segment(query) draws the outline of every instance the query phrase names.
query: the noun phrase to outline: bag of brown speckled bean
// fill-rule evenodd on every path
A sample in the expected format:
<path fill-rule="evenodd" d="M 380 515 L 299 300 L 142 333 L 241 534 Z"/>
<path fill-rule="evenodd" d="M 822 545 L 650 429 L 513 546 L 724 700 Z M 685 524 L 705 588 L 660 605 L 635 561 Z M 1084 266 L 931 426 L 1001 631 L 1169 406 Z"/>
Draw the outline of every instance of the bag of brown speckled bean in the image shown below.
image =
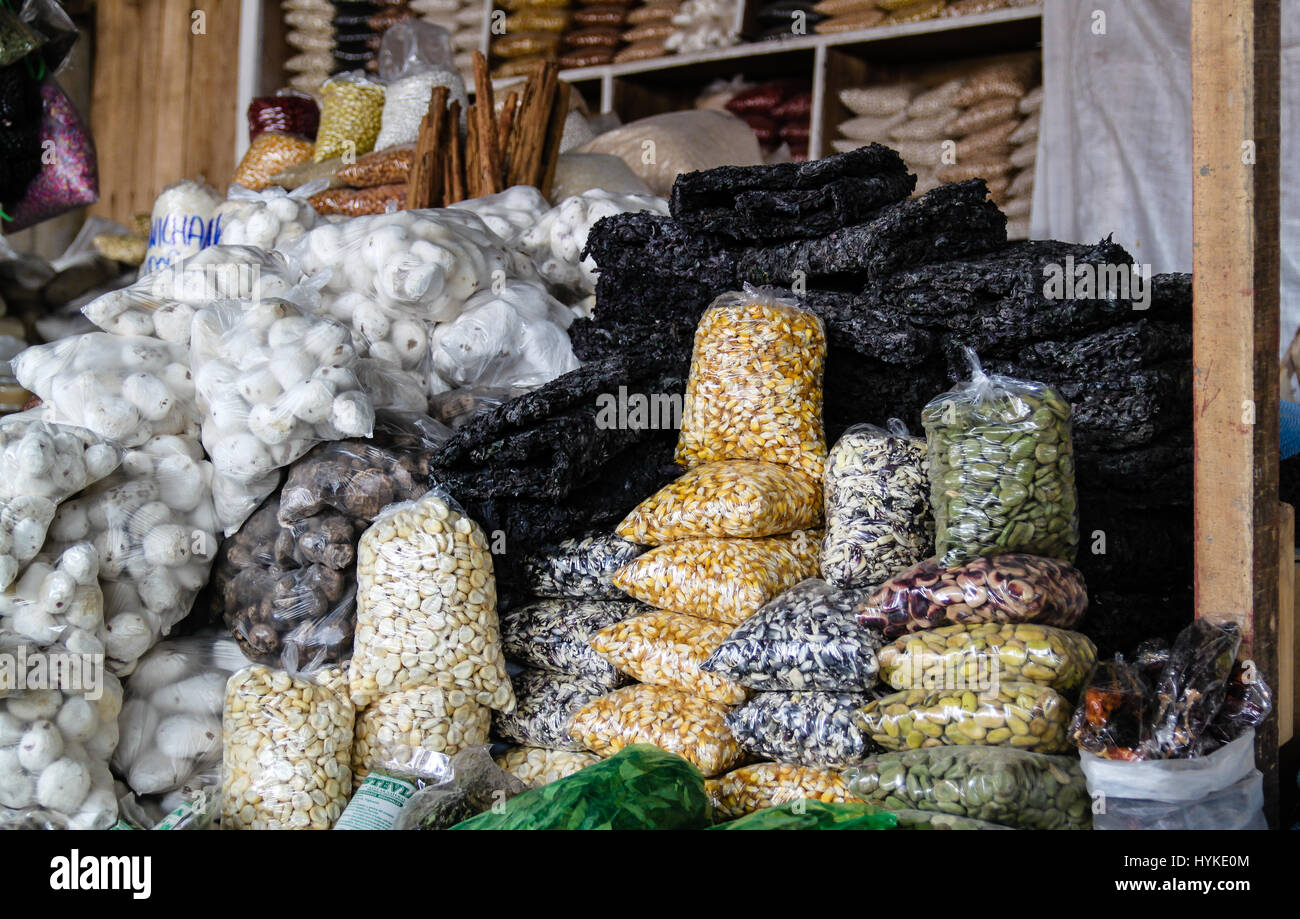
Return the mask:
<path fill-rule="evenodd" d="M 796 300 L 778 297 L 773 289 L 745 287 L 744 291 L 719 295 L 703 315 L 696 330 L 680 435 L 675 454 L 676 462 L 690 467 L 723 459 L 745 459 L 787 464 L 820 480 L 827 451 L 822 417 L 823 375 L 827 346 L 822 319 L 802 309 Z"/>

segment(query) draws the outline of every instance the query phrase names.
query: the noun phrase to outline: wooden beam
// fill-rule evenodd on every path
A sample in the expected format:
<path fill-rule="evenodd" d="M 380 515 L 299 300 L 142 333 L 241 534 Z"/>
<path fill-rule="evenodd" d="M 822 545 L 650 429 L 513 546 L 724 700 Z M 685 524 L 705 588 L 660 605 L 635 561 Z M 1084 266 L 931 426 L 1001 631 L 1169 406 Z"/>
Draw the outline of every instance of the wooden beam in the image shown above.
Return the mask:
<path fill-rule="evenodd" d="M 1280 10 L 1275 0 L 1192 0 L 1191 52 L 1192 68 L 1194 271 L 1195 615 L 1238 622 L 1245 636 L 1243 651 L 1272 686 L 1277 687 L 1278 571 L 1279 317 L 1279 56 Z M 1257 760 L 1267 778 L 1266 795 L 1276 804 L 1277 718 L 1272 716 L 1258 732 Z"/>
<path fill-rule="evenodd" d="M 1278 681 L 1274 693 L 1279 735 L 1278 746 L 1285 745 L 1294 735 L 1296 707 L 1295 656 L 1295 614 L 1296 610 L 1295 579 L 1296 568 L 1294 543 L 1296 520 L 1295 510 L 1290 504 L 1282 503 L 1279 514 L 1279 612 L 1277 649 L 1278 653 Z"/>

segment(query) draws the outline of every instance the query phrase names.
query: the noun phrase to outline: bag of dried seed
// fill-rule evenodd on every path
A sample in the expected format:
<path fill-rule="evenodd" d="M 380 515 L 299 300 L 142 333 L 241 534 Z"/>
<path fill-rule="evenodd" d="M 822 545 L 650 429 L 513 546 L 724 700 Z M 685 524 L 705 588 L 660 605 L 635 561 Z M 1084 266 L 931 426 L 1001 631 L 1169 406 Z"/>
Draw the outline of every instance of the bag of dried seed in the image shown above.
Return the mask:
<path fill-rule="evenodd" d="M 560 674 L 525 667 L 522 672 L 511 677 L 516 697 L 516 707 L 512 713 L 495 713 L 492 718 L 496 734 L 503 739 L 524 745 L 571 752 L 583 751 L 585 747 L 571 736 L 569 729 L 575 713 L 593 699 L 607 692 L 608 688 L 598 681 L 579 676 Z"/>
<path fill-rule="evenodd" d="M 483 530 L 447 494 L 435 489 L 415 502 L 394 505 L 382 512 L 362 536 L 358 548 L 357 627 L 349 676 L 352 701 L 362 708 L 388 693 L 430 686 L 464 690 L 474 701 L 500 711 L 511 711 L 516 703 L 506 671 L 498 624 L 492 559 Z"/>
<path fill-rule="evenodd" d="M 533 787 L 549 784 L 601 761 L 601 757 L 589 752 L 571 752 L 519 745 L 494 758 L 499 767 Z"/>
<path fill-rule="evenodd" d="M 1061 695 L 1049 687 L 1028 683 L 994 681 L 991 686 L 975 685 L 973 689 L 905 690 L 868 703 L 859 710 L 859 724 L 875 743 L 887 750 L 956 745 L 1009 746 L 1041 753 L 1062 753 L 1072 748 L 1067 734 L 1072 708 Z"/>
<path fill-rule="evenodd" d="M 877 633 L 857 622 L 853 612 L 861 594 L 834 589 L 821 580 L 809 579 L 782 593 L 741 624 L 715 649 L 701 669 L 719 674 L 758 690 L 810 690 L 864 692 L 877 683 L 877 650 L 881 642 Z"/>
<path fill-rule="evenodd" d="M 647 609 L 644 605 L 625 601 L 552 600 L 533 604 L 512 610 L 502 616 L 500 625 L 505 656 L 514 662 L 554 673 L 574 675 L 595 681 L 608 690 L 628 682 L 628 678 L 590 647 L 590 639 L 601 629 Z"/>
<path fill-rule="evenodd" d="M 1071 629 L 1087 611 L 1088 599 L 1083 575 L 1071 565 L 1049 558 L 1023 554 L 978 557 L 964 564 L 947 567 L 930 558 L 897 575 L 866 596 L 855 608 L 861 624 L 880 631 L 891 640 L 910 632 L 953 624 L 973 624 L 983 622 L 1029 622 Z"/>
<path fill-rule="evenodd" d="M 697 466 L 637 506 L 617 527 L 616 535 L 641 545 L 661 545 L 675 540 L 702 536 L 725 537 L 762 537 L 817 527 L 821 521 L 821 490 L 819 481 L 792 467 L 773 463 L 745 460 L 725 460 Z"/>
<path fill-rule="evenodd" d="M 929 402 L 922 413 L 930 462 L 931 501 L 935 516 L 937 551 L 944 566 L 959 564 L 977 556 L 1021 552 L 1074 562 L 1078 544 L 1078 516 L 1069 404 L 1051 386 L 983 373 L 973 349 L 964 349 L 973 374 L 970 380 Z"/>
<path fill-rule="evenodd" d="M 847 782 L 841 770 L 773 763 L 760 763 L 739 768 L 706 782 L 706 788 L 717 819 L 734 819 L 759 810 L 805 799 L 817 800 L 828 803 L 841 803 L 854 800 L 848 789 Z"/>
<path fill-rule="evenodd" d="M 652 606 L 739 625 L 759 610 L 763 604 L 801 581 L 816 575 L 820 531 L 799 532 L 785 536 L 750 539 L 738 538 L 702 538 L 682 540 L 650 550 L 619 571 L 612 582 L 627 594 Z"/>
<path fill-rule="evenodd" d="M 613 624 L 597 632 L 591 640 L 592 648 L 620 671 L 628 674 L 640 682 L 678 689 L 702 698 L 736 705 L 748 698 L 749 691 L 737 683 L 715 673 L 703 671 L 700 667 L 731 631 L 730 625 L 683 614 L 654 610 Z"/>
<path fill-rule="evenodd" d="M 643 548 L 616 535 L 590 534 L 560 542 L 556 545 L 541 547 L 524 558 L 524 587 L 532 596 L 543 598 L 590 600 L 622 600 L 627 596 L 612 583 L 613 574 L 643 553 Z"/>
<path fill-rule="evenodd" d="M 235 673 L 227 684 L 223 721 L 222 792 L 222 829 L 330 829 L 348 803 L 352 788 L 351 759 L 355 710 L 348 696 L 346 673 L 337 667 L 306 676 L 256 665 Z"/>
<path fill-rule="evenodd" d="M 958 679 L 977 679 L 981 673 L 997 673 L 999 679 L 1036 683 L 1050 687 L 1073 699 L 1088 678 L 1096 662 L 1096 647 L 1088 637 L 1079 633 L 1037 624 L 996 622 L 971 625 L 957 625 L 919 631 L 900 638 L 881 649 L 879 655 L 881 678 L 896 689 L 935 688 L 953 684 Z"/>
<path fill-rule="evenodd" d="M 826 531 L 821 550 L 821 575 L 834 586 L 845 588 L 875 586 L 893 574 L 914 565 L 932 553 L 934 537 L 925 439 L 911 437 L 900 420 L 891 418 L 889 430 L 863 424 L 850 427 L 835 444 L 828 457 L 824 488 Z"/>
<path fill-rule="evenodd" d="M 321 88 L 321 111 L 313 159 L 318 163 L 347 154 L 358 156 L 371 152 L 379 133 L 384 102 L 384 87 L 368 78 L 361 70 L 332 76 Z"/>
<path fill-rule="evenodd" d="M 772 289 L 746 287 L 744 291 L 721 294 L 704 313 L 697 328 L 675 460 L 688 467 L 725 459 L 746 459 L 788 464 L 820 480 L 827 451 L 822 419 L 823 373 L 827 347 L 822 319 L 802 309 L 796 301 L 776 296 Z"/>
<path fill-rule="evenodd" d="M 594 699 L 577 712 L 570 729 L 573 736 L 581 741 L 586 748 L 602 756 L 610 756 L 631 745 L 650 744 L 685 758 L 708 777 L 738 766 L 746 757 L 725 721 L 727 705 L 692 696 L 678 690 L 636 683 Z"/>
<path fill-rule="evenodd" d="M 464 689 L 444 690 L 435 686 L 424 686 L 384 695 L 357 714 L 352 760 L 354 781 L 359 782 L 373 769 L 382 769 L 383 763 L 407 763 L 418 757 L 447 761 L 459 751 L 488 743 L 491 723 L 491 710 L 471 699 Z"/>
<path fill-rule="evenodd" d="M 861 763 L 874 749 L 857 723 L 856 712 L 875 696 L 866 693 L 793 691 L 760 693 L 743 705 L 730 711 L 725 717 L 726 723 L 744 749 L 760 759 L 811 766 L 838 767 Z"/>

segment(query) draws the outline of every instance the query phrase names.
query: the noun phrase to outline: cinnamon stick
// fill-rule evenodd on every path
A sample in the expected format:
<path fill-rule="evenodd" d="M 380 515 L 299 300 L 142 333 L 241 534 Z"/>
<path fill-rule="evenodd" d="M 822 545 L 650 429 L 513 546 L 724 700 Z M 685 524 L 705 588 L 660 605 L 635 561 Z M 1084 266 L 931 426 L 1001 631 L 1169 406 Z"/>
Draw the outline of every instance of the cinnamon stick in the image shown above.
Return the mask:
<path fill-rule="evenodd" d="M 514 120 L 515 110 L 518 103 L 518 93 L 514 91 L 509 91 L 498 116 L 497 129 L 497 146 L 501 153 L 501 178 L 504 186 L 509 186 L 507 179 L 509 171 L 509 142 Z"/>
<path fill-rule="evenodd" d="M 448 110 L 448 119 L 450 128 L 448 145 L 450 150 L 449 163 L 450 183 L 445 191 L 444 204 L 449 204 L 464 200 L 466 196 L 464 162 L 464 157 L 460 132 L 460 105 L 458 101 L 452 101 Z"/>
<path fill-rule="evenodd" d="M 475 112 L 477 125 L 476 138 L 478 160 L 475 172 L 481 176 L 480 194 L 490 194 L 502 191 L 501 153 L 497 144 L 494 98 L 486 57 L 480 50 L 475 49 L 473 53 L 473 65 L 475 89 Z"/>
<path fill-rule="evenodd" d="M 542 176 L 538 186 L 543 196 L 549 200 L 553 184 L 563 137 L 564 126 L 567 118 L 572 87 L 568 82 L 559 82 L 550 117 L 550 121 L 540 163 Z"/>

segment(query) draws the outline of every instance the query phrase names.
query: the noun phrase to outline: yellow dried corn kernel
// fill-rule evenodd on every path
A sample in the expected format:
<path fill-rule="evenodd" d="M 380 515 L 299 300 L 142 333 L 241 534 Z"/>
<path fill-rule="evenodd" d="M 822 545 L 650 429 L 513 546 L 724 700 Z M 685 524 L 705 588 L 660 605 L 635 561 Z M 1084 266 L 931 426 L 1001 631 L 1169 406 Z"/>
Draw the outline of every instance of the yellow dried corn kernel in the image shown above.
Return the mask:
<path fill-rule="evenodd" d="M 660 545 L 676 540 L 700 536 L 727 537 L 764 537 L 818 526 L 821 521 L 821 482 L 792 467 L 759 461 L 729 460 L 700 465 L 665 487 L 634 509 L 616 530 L 616 535 L 641 545 Z"/>
<path fill-rule="evenodd" d="M 677 462 L 689 467 L 724 459 L 751 459 L 790 465 L 820 480 L 827 451 L 822 419 L 823 386 L 826 340 L 822 320 L 791 302 L 752 288 L 743 293 L 724 293 L 706 310 L 697 328 L 683 412 L 682 427 L 675 454 Z"/>
<path fill-rule="evenodd" d="M 724 676 L 701 670 L 701 666 L 718 646 L 731 635 L 731 625 L 682 614 L 657 610 L 617 622 L 597 632 L 590 641 L 591 647 L 618 670 L 628 674 L 640 682 L 677 689 L 705 699 L 730 704 L 740 704 L 748 698 L 750 691 Z"/>
<path fill-rule="evenodd" d="M 706 791 L 719 818 L 735 819 L 755 811 L 803 799 L 815 799 L 827 803 L 838 803 L 857 800 L 848 790 L 847 781 L 839 770 L 774 763 L 761 763 L 737 769 L 706 782 Z"/>
<path fill-rule="evenodd" d="M 317 163 L 347 154 L 358 156 L 372 151 L 380 130 L 385 91 L 382 85 L 365 80 L 340 77 L 328 80 L 321 89 L 322 102 L 319 126 L 313 158 Z"/>

